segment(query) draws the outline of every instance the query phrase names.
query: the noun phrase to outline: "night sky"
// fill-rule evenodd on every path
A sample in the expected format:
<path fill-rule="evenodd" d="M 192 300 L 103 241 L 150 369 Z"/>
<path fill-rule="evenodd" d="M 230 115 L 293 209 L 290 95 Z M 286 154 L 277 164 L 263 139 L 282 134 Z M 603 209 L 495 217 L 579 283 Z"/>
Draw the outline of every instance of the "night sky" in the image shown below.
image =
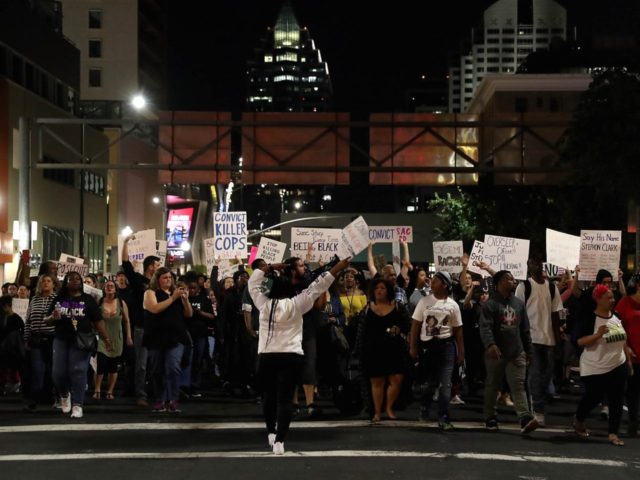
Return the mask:
<path fill-rule="evenodd" d="M 406 89 L 419 87 L 421 74 L 444 76 L 448 65 L 447 58 L 463 40 L 469 38 L 471 27 L 479 25 L 484 9 L 495 0 L 448 0 L 443 2 L 395 0 L 372 8 L 373 2 L 360 2 L 345 0 L 293 0 L 292 5 L 301 26 L 307 26 L 330 70 L 334 92 L 334 104 L 337 111 L 399 111 L 403 109 Z M 169 107 L 173 109 L 194 110 L 240 110 L 244 109 L 246 62 L 265 34 L 267 26 L 273 26 L 283 0 L 169 0 Z M 565 0 L 559 2 L 569 9 L 569 25 L 579 25 L 583 39 L 587 39 L 593 29 L 606 29 L 619 19 L 630 18 L 620 10 L 640 1 L 587 2 L 579 0 Z"/>

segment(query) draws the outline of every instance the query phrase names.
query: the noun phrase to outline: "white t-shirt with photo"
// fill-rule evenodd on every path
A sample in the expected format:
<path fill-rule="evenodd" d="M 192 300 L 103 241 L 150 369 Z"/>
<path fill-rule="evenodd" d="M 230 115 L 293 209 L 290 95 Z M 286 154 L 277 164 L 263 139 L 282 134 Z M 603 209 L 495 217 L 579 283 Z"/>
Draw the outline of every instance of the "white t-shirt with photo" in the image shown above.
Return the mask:
<path fill-rule="evenodd" d="M 551 316 L 553 312 L 558 312 L 564 308 L 560 293 L 554 284 L 555 294 L 553 300 L 551 297 L 550 288 L 547 279 L 542 285 L 530 278 L 529 282 L 531 286 L 531 294 L 529 298 L 526 302 L 526 310 L 530 325 L 530 330 L 532 343 L 550 346 L 554 346 L 556 342 L 552 324 Z M 518 284 L 515 294 L 519 299 L 525 302 L 525 283 L 522 282 Z"/>
<path fill-rule="evenodd" d="M 593 345 L 585 348 L 582 353 L 580 359 L 580 375 L 584 376 L 605 374 L 622 365 L 626 360 L 624 349 L 627 337 L 621 321 L 616 315 L 607 318 L 596 316 L 593 333 L 597 332 L 600 326 L 605 325 L 609 328 L 609 332 L 601 338 Z"/>
<path fill-rule="evenodd" d="M 456 301 L 449 297 L 445 299 L 438 299 L 432 294 L 421 299 L 418 303 L 413 314 L 413 320 L 421 322 L 420 339 L 423 341 L 428 341 L 435 337 L 439 339 L 446 339 L 451 337 L 453 333 L 453 327 L 462 327 L 462 318 L 459 306 Z"/>

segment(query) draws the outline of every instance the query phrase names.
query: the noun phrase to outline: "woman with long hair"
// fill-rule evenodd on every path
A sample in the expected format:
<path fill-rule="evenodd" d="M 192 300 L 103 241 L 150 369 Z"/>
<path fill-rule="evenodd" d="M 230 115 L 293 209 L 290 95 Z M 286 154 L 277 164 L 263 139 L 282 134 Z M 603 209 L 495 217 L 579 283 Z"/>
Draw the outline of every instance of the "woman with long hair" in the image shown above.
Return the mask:
<path fill-rule="evenodd" d="M 114 400 L 113 392 L 118 376 L 118 362 L 123 353 L 124 339 L 123 331 L 126 335 L 126 342 L 129 347 L 133 346 L 133 341 L 130 324 L 127 304 L 118 296 L 118 289 L 114 280 L 108 280 L 103 286 L 103 297 L 100 303 L 100 310 L 107 331 L 112 343 L 111 351 L 107 350 L 105 342 L 100 340 L 98 344 L 97 363 L 97 370 L 94 383 L 95 387 L 92 399 L 101 400 L 101 386 L 104 375 L 108 374 L 106 400 Z"/>
<path fill-rule="evenodd" d="M 35 290 L 35 294 L 30 301 L 25 322 L 24 338 L 30 369 L 31 383 L 28 398 L 25 398 L 27 410 L 35 410 L 38 400 L 49 401 L 52 394 L 51 373 L 55 327 L 44 321 L 54 296 L 54 290 L 56 281 L 50 274 L 42 274 L 38 279 Z"/>
<path fill-rule="evenodd" d="M 268 435 L 268 442 L 275 455 L 284 455 L 284 440 L 288 432 L 293 410 L 293 395 L 301 373 L 304 353 L 302 347 L 303 314 L 311 310 L 316 299 L 327 290 L 339 272 L 348 266 L 349 259 L 344 259 L 332 267 L 330 271 L 322 274 L 304 290 L 292 298 L 288 298 L 291 291 L 290 281 L 276 277 L 267 297 L 262 289 L 265 276 L 274 270 L 282 270 L 286 266 L 282 264 L 270 266 L 263 262 L 262 267 L 255 269 L 249 281 L 248 288 L 254 304 L 260 313 L 258 356 L 258 378 L 263 390 L 263 409 Z"/>
<path fill-rule="evenodd" d="M 145 313 L 145 329 L 143 343 L 149 350 L 152 384 L 156 401 L 153 406 L 153 411 L 157 413 L 163 412 L 178 413 L 179 386 L 182 369 L 181 364 L 185 346 L 190 343 L 186 328 L 185 317 L 193 316 L 193 311 L 188 299 L 188 290 L 183 286 L 176 288 L 171 271 L 164 267 L 157 269 L 150 283 L 150 288 L 145 292 L 143 306 Z"/>
<path fill-rule="evenodd" d="M 112 348 L 110 339 L 104 325 L 98 306 L 93 298 L 83 292 L 83 280 L 80 274 L 76 272 L 69 272 L 65 277 L 61 288 L 49 307 L 48 316 L 44 319 L 55 326 L 55 337 L 53 343 L 53 364 L 52 373 L 54 384 L 61 397 L 62 412 L 66 414 L 71 412 L 71 418 L 82 418 L 86 383 L 89 360 L 94 351 L 90 341 L 91 335 L 95 335 L 94 329 L 98 331 L 108 350 Z M 87 343 L 81 340 L 86 339 Z"/>

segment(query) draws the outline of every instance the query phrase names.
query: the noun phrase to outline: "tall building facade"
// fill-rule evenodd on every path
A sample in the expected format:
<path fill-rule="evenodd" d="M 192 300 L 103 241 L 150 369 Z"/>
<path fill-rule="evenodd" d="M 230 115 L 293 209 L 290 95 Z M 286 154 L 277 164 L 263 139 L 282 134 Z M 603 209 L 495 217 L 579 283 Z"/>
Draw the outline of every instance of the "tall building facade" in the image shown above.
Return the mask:
<path fill-rule="evenodd" d="M 485 10 L 480 28 L 472 30 L 470 44 L 465 47 L 464 54 L 457 58 L 449 71 L 449 112 L 462 112 L 466 111 L 478 86 L 486 74 L 513 74 L 529 54 L 538 50 L 547 49 L 553 38 L 567 39 L 567 18 L 566 9 L 553 0 L 499 0 Z"/>
<path fill-rule="evenodd" d="M 332 107 L 332 88 L 327 61 L 323 61 L 320 52 L 306 27 L 300 27 L 290 3 L 286 2 L 280 12 L 274 27 L 269 29 L 259 48 L 256 49 L 254 58 L 248 62 L 248 79 L 247 109 L 252 111 L 305 112 L 330 111 Z"/>
<path fill-rule="evenodd" d="M 162 108 L 166 99 L 166 47 L 167 15 L 166 0 L 62 0 L 64 34 L 73 41 L 81 53 L 80 87 L 82 116 L 98 118 L 121 118 L 127 115 L 128 103 L 134 95 L 143 94 L 154 107 Z"/>

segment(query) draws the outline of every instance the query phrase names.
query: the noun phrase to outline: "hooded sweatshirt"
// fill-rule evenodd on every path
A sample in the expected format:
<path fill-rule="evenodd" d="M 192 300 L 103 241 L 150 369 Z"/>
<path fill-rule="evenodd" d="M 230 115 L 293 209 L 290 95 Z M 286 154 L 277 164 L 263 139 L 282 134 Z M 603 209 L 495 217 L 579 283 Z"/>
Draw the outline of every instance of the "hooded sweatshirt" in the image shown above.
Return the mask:
<path fill-rule="evenodd" d="M 510 360 L 515 358 L 523 352 L 530 354 L 532 350 L 532 344 L 529 323 L 524 303 L 513 294 L 506 298 L 496 291 L 482 308 L 479 324 L 480 334 L 485 350 L 495 343 L 505 359 Z"/>
<path fill-rule="evenodd" d="M 323 273 L 299 294 L 292 298 L 270 299 L 262 292 L 262 285 L 265 280 L 265 273 L 257 268 L 249 279 L 248 287 L 250 296 L 259 312 L 259 321 L 260 319 L 258 353 L 292 353 L 303 355 L 302 338 L 303 314 L 311 310 L 316 299 L 329 288 L 335 279 L 329 272 Z M 273 318 L 269 327 L 271 314 L 273 306 Z"/>

